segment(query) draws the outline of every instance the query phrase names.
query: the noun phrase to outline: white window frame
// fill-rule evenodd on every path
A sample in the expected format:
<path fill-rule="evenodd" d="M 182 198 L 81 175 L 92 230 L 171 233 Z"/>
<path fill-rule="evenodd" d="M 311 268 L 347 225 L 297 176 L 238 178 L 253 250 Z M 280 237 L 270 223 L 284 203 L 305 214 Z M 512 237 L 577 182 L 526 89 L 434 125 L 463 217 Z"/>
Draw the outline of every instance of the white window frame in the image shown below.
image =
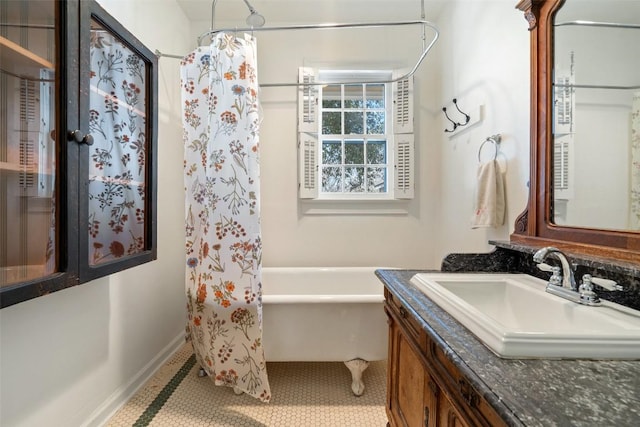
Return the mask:
<path fill-rule="evenodd" d="M 319 85 L 301 85 L 298 90 L 299 174 L 298 186 L 300 199 L 309 199 L 329 201 L 364 201 L 413 199 L 414 195 L 414 158 L 413 117 L 413 76 L 391 83 L 385 83 L 385 131 L 387 151 L 387 191 L 383 193 L 330 193 L 320 192 L 321 180 L 320 174 L 321 144 L 322 135 L 320 115 L 322 110 L 320 106 L 322 90 Z M 299 71 L 299 83 L 309 83 L 317 81 L 343 83 L 353 80 L 355 84 L 393 79 L 405 75 L 407 71 L 381 71 L 361 70 L 355 71 L 317 70 L 302 66 Z M 356 139 L 377 139 L 380 135 L 352 135 Z M 341 139 L 349 139 L 349 135 L 341 135 Z"/>
<path fill-rule="evenodd" d="M 394 163 L 393 136 L 391 129 L 392 106 L 390 101 L 392 97 L 392 89 L 390 84 L 384 84 L 384 98 L 385 128 L 383 134 L 346 134 L 326 135 L 322 133 L 322 116 L 323 112 L 334 109 L 326 109 L 322 107 L 325 86 L 320 86 L 318 92 L 318 133 L 319 137 L 318 148 L 318 175 L 319 185 L 317 199 L 322 200 L 384 200 L 393 199 L 393 184 L 394 180 L 393 167 Z M 325 140 L 341 140 L 343 151 L 346 147 L 346 140 L 362 140 L 366 148 L 367 141 L 385 140 L 385 147 L 386 191 L 377 193 L 371 192 L 324 192 L 321 185 L 323 164 L 322 159 L 322 145 Z M 359 86 L 362 80 L 369 81 L 381 81 L 390 80 L 392 73 L 388 71 L 352 71 L 320 70 L 317 75 L 320 81 L 331 83 L 336 82 L 346 82 L 356 79 Z M 343 113 L 353 111 L 343 106 L 335 110 Z M 340 99 L 345 100 L 344 85 L 340 85 L 343 89 Z M 349 166 L 343 163 L 338 167 L 342 169 Z M 363 107 L 362 112 L 367 111 L 367 107 Z"/>

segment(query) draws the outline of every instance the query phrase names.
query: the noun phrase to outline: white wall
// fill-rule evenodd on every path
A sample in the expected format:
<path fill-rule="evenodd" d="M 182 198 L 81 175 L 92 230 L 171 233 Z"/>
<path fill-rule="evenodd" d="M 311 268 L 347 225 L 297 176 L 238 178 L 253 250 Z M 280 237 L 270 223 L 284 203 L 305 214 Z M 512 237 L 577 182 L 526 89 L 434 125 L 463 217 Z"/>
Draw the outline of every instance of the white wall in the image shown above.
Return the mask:
<path fill-rule="evenodd" d="M 480 123 L 450 138 L 443 131 L 449 123 L 441 112 L 439 124 L 439 139 L 433 142 L 441 146 L 440 172 L 440 192 L 433 201 L 439 205 L 437 247 L 434 258 L 438 259 L 452 252 L 485 252 L 492 249 L 487 240 L 508 240 L 516 219 L 526 206 L 528 194 L 529 162 L 530 83 L 529 36 L 523 14 L 515 8 L 516 2 L 511 0 L 456 0 L 448 3 L 438 22 L 443 32 L 440 47 L 442 54 L 440 90 L 438 96 L 448 112 L 455 109 L 451 101 L 455 97 L 462 110 L 474 111 L 479 105 L 484 105 L 484 118 Z M 495 229 L 471 229 L 470 222 L 473 206 L 479 147 L 486 137 L 498 133 L 503 136 L 498 160 L 506 169 L 507 213 L 504 225 Z M 488 142 L 482 152 L 483 161 L 492 156 L 492 148 Z"/>
<path fill-rule="evenodd" d="M 529 35 L 526 21 L 512 0 L 460 0 L 446 2 L 442 15 L 436 19 L 442 36 L 416 74 L 416 135 L 418 160 L 416 199 L 409 203 L 408 215 L 306 215 L 297 199 L 296 130 L 296 91 L 292 88 L 264 88 L 260 94 L 264 115 L 261 131 L 261 160 L 263 253 L 265 266 L 320 266 L 365 265 L 419 268 L 439 268 L 442 257 L 451 252 L 485 252 L 490 250 L 489 239 L 508 240 L 514 221 L 526 206 L 529 152 Z M 406 30 L 406 36 L 385 30 L 354 30 L 350 33 L 328 32 L 257 32 L 260 82 L 295 81 L 297 68 L 302 65 L 356 64 L 379 66 L 372 58 L 382 58 L 382 64 L 400 67 L 412 64 L 421 47 L 420 32 Z M 508 213 L 505 225 L 497 229 L 470 230 L 470 218 L 472 213 L 478 147 L 486 137 L 496 133 L 503 134 L 502 161 L 507 164 Z M 454 108 L 450 101 L 454 97 L 469 110 L 484 104 L 485 120 L 451 140 L 443 132 L 446 125 L 441 109 L 445 106 Z M 318 17 L 315 21 L 349 22 L 349 18 L 369 22 L 420 18 L 420 7 L 416 3 L 398 2 L 391 17 L 388 10 L 377 15 L 375 7 L 368 9 L 364 15 L 339 18 L 340 14 Z M 229 14 L 222 2 L 216 12 L 216 28 L 242 27 L 245 14 Z M 286 25 L 292 22 L 269 21 L 269 17 L 281 17 L 276 7 L 265 2 L 253 5 L 268 19 L 267 25 Z M 193 22 L 193 39 L 211 27 L 208 15 L 205 20 Z M 327 7 L 323 13 L 331 14 L 333 9 Z"/>
<path fill-rule="evenodd" d="M 360 266 L 429 267 L 432 250 L 436 209 L 428 200 L 427 195 L 435 189 L 434 176 L 429 175 L 436 169 L 438 148 L 433 130 L 437 121 L 433 109 L 434 77 L 438 71 L 436 62 L 429 56 L 415 78 L 417 123 L 416 134 L 417 155 L 420 166 L 416 175 L 419 182 L 417 198 L 408 204 L 408 215 L 342 215 L 307 215 L 297 198 L 297 177 L 296 90 L 289 88 L 262 89 L 261 99 L 264 115 L 261 131 L 261 163 L 263 248 L 264 264 L 270 266 Z M 401 68 L 414 64 L 422 50 L 418 27 L 392 36 L 390 30 L 369 30 L 365 37 L 350 30 L 354 34 L 342 35 L 317 32 L 293 35 L 284 33 L 260 35 L 259 52 L 269 52 L 259 57 L 260 81 L 295 81 L 298 66 L 318 64 L 341 67 L 348 63 L 354 67 Z M 315 46 L 311 52 L 307 46 Z"/>
<path fill-rule="evenodd" d="M 307 215 L 297 199 L 297 137 L 296 128 L 297 92 L 295 88 L 263 88 L 260 93 L 264 119 L 261 129 L 261 198 L 264 266 L 381 266 L 434 268 L 439 266 L 439 260 L 434 263 L 435 231 L 439 209 L 438 203 L 429 196 L 437 193 L 439 161 L 438 104 L 439 47 L 437 43 L 415 76 L 416 103 L 416 141 L 419 166 L 416 176 L 418 182 L 417 197 L 407 205 L 408 215 L 343 215 Z M 258 32 L 259 82 L 296 82 L 298 66 L 350 67 L 397 69 L 414 65 L 422 51 L 421 30 L 418 26 L 411 28 L 281 32 Z M 393 16 L 375 9 L 359 10 L 358 16 L 341 16 L 340 11 L 326 6 L 313 22 L 387 21 L 420 19 L 419 2 L 408 4 L 402 1 L 393 12 Z M 222 4 L 216 14 L 216 28 L 243 26 L 244 15 L 228 16 Z M 275 6 L 265 2 L 255 6 L 265 17 L 282 17 Z M 194 38 L 210 27 L 208 19 L 193 24 Z M 294 22 L 269 21 L 267 25 L 286 25 Z"/>
<path fill-rule="evenodd" d="M 131 392 L 132 382 L 147 375 L 182 343 L 185 317 L 184 280 L 184 226 L 182 164 L 182 139 L 179 124 L 181 119 L 178 65 L 176 60 L 159 59 L 159 146 L 158 260 L 117 274 L 0 310 L 0 369 L 1 373 L 0 426 L 76 426 L 97 423 Z M 170 52 L 186 51 L 192 42 L 181 31 L 188 26 L 187 20 L 174 0 L 99 0 L 103 6 L 150 48 Z"/>

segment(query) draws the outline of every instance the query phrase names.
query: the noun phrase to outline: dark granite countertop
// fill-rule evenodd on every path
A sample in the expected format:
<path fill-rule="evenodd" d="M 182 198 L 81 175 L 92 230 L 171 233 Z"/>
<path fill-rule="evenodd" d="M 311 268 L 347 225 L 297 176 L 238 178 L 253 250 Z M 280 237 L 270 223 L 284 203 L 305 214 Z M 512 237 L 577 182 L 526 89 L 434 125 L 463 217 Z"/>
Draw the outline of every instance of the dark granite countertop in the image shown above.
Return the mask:
<path fill-rule="evenodd" d="M 389 290 L 402 301 L 406 308 L 415 315 L 431 338 L 442 346 L 447 356 L 469 380 L 474 387 L 498 412 L 510 426 L 608 426 L 625 427 L 640 426 L 640 361 L 555 360 L 551 359 L 503 359 L 498 357 L 486 347 L 467 329 L 410 283 L 410 278 L 415 274 L 426 270 L 377 270 L 376 274 Z"/>

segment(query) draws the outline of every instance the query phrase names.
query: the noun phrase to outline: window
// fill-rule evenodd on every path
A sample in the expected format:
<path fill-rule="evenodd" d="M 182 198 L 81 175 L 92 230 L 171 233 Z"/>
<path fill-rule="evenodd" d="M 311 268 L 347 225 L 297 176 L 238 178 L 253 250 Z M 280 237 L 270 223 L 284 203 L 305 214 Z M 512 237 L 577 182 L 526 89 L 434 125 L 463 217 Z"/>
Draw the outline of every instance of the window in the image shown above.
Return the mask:
<path fill-rule="evenodd" d="M 301 67 L 299 77 L 301 83 L 324 82 L 328 84 L 301 86 L 299 90 L 299 197 L 307 199 L 341 200 L 404 199 L 413 197 L 413 145 L 411 103 L 412 81 L 410 77 L 394 83 L 375 83 L 394 79 L 394 74 L 389 71 L 320 71 Z"/>

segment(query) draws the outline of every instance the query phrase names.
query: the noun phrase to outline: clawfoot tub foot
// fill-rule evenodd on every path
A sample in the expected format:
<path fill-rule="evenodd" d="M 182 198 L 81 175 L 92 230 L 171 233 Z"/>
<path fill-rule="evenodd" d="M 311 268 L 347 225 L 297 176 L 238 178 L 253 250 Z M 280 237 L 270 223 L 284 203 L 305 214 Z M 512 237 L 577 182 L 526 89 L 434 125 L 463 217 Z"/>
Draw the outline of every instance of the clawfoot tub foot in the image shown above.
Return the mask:
<path fill-rule="evenodd" d="M 200 368 L 198 371 L 198 377 L 204 377 L 208 375 L 208 374 L 204 368 Z M 239 387 L 234 386 L 233 389 L 233 390 L 236 395 L 240 395 L 244 393 Z"/>
<path fill-rule="evenodd" d="M 355 359 L 348 361 L 344 362 L 346 366 L 350 371 L 352 375 L 352 383 L 351 388 L 355 396 L 361 396 L 363 393 L 365 388 L 364 384 L 362 380 L 362 375 L 365 369 L 369 366 L 369 362 L 365 360 L 361 359 Z"/>

